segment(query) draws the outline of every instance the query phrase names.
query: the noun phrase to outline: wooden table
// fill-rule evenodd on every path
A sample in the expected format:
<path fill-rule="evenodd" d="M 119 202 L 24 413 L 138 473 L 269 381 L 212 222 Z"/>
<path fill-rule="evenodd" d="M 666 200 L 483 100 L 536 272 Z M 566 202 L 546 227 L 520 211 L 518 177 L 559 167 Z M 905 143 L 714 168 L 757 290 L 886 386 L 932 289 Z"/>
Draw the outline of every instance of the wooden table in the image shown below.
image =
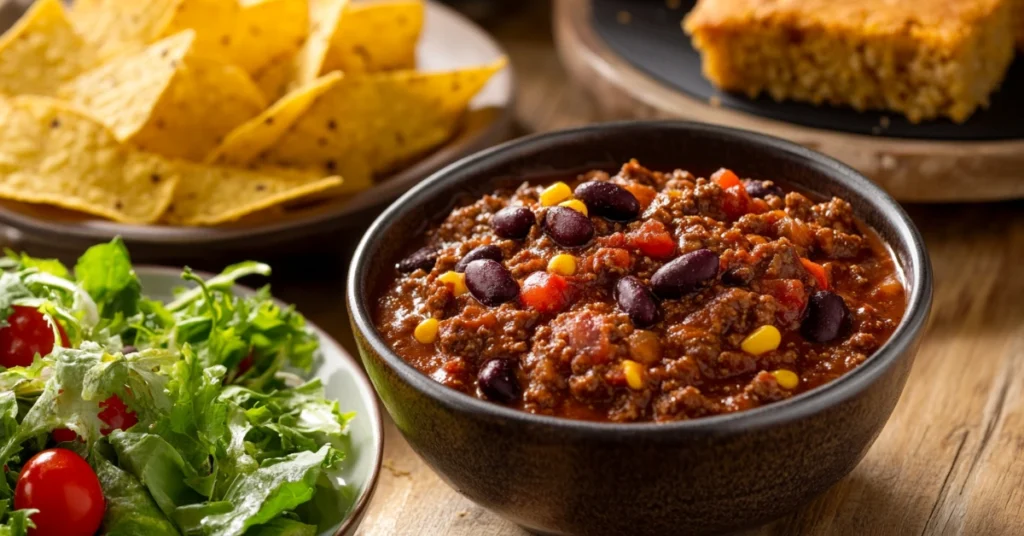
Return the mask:
<path fill-rule="evenodd" d="M 972 534 L 985 535 L 1024 534 L 1024 227 L 1024 201 L 982 205 L 908 206 L 910 213 L 926 237 L 936 274 L 935 302 L 930 326 L 906 389 L 894 415 L 863 462 L 847 478 L 799 512 L 747 534 L 781 535 Z M 365 535 L 489 535 L 524 534 L 521 529 L 469 501 L 447 486 L 415 455 L 390 421 L 386 423 L 385 461 L 376 494 L 360 532 Z M 594 110 L 581 91 L 570 86 L 553 50 L 547 2 L 533 1 L 489 28 L 508 48 L 519 78 L 518 115 L 524 130 L 550 130 L 595 121 Z M 336 265 L 301 262 L 285 268 L 274 289 L 353 349 L 343 302 L 343 260 Z"/>

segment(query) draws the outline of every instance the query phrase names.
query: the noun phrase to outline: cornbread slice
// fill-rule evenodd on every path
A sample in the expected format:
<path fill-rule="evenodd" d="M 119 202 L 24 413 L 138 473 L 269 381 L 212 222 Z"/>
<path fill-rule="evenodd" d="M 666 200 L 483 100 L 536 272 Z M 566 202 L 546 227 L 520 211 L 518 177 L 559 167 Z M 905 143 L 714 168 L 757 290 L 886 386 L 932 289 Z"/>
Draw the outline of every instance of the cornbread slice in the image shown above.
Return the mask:
<path fill-rule="evenodd" d="M 684 27 L 703 57 L 704 75 L 722 90 L 745 92 L 752 97 L 765 91 L 775 99 L 851 106 L 858 110 L 881 109 L 904 113 L 913 123 L 943 115 L 962 123 L 980 106 L 987 106 L 989 95 L 999 86 L 1013 57 L 1013 37 L 1010 0 L 700 0 L 684 21 Z"/>

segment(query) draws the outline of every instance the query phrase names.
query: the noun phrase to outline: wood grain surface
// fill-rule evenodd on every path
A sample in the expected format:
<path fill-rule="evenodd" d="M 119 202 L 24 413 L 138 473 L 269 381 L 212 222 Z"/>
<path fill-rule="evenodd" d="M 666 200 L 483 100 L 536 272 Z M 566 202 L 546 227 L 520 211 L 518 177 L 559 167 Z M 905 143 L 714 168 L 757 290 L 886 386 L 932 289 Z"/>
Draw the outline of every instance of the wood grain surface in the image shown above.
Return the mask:
<path fill-rule="evenodd" d="M 958 141 L 925 141 L 850 134 L 805 127 L 747 114 L 689 96 L 656 80 L 616 55 L 596 34 L 590 24 L 590 0 L 554 0 L 554 31 L 558 50 L 571 77 L 594 99 L 594 118 L 611 119 L 677 118 L 713 123 L 770 133 L 804 145 L 844 161 L 872 178 L 898 199 L 905 201 L 946 202 L 950 201 L 1014 199 L 1024 198 L 1024 181 L 1020 178 L 1024 165 L 1024 140 L 962 142 Z"/>
<path fill-rule="evenodd" d="M 997 535 L 1024 534 L 1024 278 L 1019 275 L 1024 258 L 1024 201 L 981 205 L 909 205 L 908 210 L 925 235 L 935 268 L 936 286 L 934 310 L 928 332 L 903 397 L 892 418 L 863 462 L 844 480 L 802 510 L 765 527 L 744 532 L 751 535 L 923 535 L 940 534 Z M 517 535 L 525 532 L 459 495 L 439 479 L 408 446 L 392 424 L 388 422 L 384 464 L 377 492 L 360 532 L 364 535 Z M 571 87 L 553 51 L 547 1 L 530 1 L 516 13 L 487 26 L 508 48 L 519 77 L 519 122 L 533 130 L 549 130 L 592 122 L 598 118 L 593 103 L 577 88 Z M 319 323 L 337 328 L 337 335 L 348 339 L 339 283 L 306 282 L 294 297 Z M 328 306 L 320 296 L 333 294 L 340 297 Z"/>

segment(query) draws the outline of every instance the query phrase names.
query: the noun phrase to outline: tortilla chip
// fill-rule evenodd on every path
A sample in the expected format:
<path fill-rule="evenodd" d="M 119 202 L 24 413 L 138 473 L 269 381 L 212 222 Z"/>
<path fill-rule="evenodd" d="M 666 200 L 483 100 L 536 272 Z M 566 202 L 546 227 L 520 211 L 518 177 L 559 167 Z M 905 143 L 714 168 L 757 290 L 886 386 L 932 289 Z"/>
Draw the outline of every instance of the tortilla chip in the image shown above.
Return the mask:
<path fill-rule="evenodd" d="M 256 0 L 243 4 L 231 38 L 228 53 L 228 61 L 239 66 L 251 74 L 262 72 L 275 58 L 294 55 L 304 43 L 309 27 L 309 15 L 308 0 Z"/>
<path fill-rule="evenodd" d="M 175 194 L 172 204 L 164 216 L 165 223 L 177 225 L 216 225 L 236 220 L 252 213 L 300 199 L 342 185 L 342 179 L 338 177 L 324 177 L 320 174 L 299 172 L 292 170 L 259 169 L 250 171 L 236 168 L 214 167 L 196 164 L 182 164 L 181 180 Z"/>
<path fill-rule="evenodd" d="M 223 61 L 231 61 L 232 37 L 236 23 L 239 19 L 241 8 L 236 0 L 177 0 L 178 4 L 175 14 L 162 36 L 169 36 L 188 29 L 195 31 L 196 36 L 192 52 L 195 55 Z M 144 0 L 151 3 L 157 0 Z"/>
<path fill-rule="evenodd" d="M 75 32 L 59 0 L 38 0 L 0 39 L 0 92 L 11 95 L 22 94 L 53 95 L 59 86 L 83 72 L 96 63 L 95 49 L 86 45 L 82 37 Z"/>
<path fill-rule="evenodd" d="M 136 0 L 75 0 L 71 13 L 72 21 L 79 32 L 91 43 L 98 48 L 100 56 L 106 58 L 136 52 L 165 36 L 179 8 L 185 0 L 140 1 Z"/>
<path fill-rule="evenodd" d="M 342 77 L 341 73 L 334 72 L 319 78 L 309 85 L 296 89 L 276 102 L 269 108 L 256 117 L 237 127 L 227 135 L 222 143 L 207 156 L 206 162 L 221 165 L 243 166 L 255 160 L 258 155 L 269 148 L 287 131 L 296 120 L 304 114 L 316 99 L 340 81 Z"/>
<path fill-rule="evenodd" d="M 26 202 L 48 204 L 79 211 L 126 223 L 151 223 L 157 221 L 170 203 L 178 179 L 174 168 L 166 159 L 125 148 L 106 127 L 92 118 L 59 101 L 46 97 L 23 96 L 0 101 L 0 197 Z"/>
<path fill-rule="evenodd" d="M 284 136 L 279 139 L 261 160 L 269 164 L 288 166 L 315 166 L 330 172 L 337 170 L 349 180 L 345 170 L 366 162 L 373 173 L 389 171 L 445 141 L 455 132 L 471 99 L 506 62 L 504 58 L 486 66 L 439 73 L 398 72 L 346 77 L 321 96 Z"/>
<path fill-rule="evenodd" d="M 348 74 L 416 68 L 416 47 L 422 29 L 424 17 L 424 3 L 419 0 L 400 0 L 391 2 L 357 3 L 349 5 L 342 17 L 338 30 L 333 36 L 320 72 L 340 70 Z"/>
<path fill-rule="evenodd" d="M 287 53 L 272 60 L 252 75 L 254 81 L 269 102 L 274 102 L 289 92 L 294 74 L 296 54 L 292 53 Z"/>
<path fill-rule="evenodd" d="M 238 67 L 210 59 L 189 56 L 180 66 L 167 90 L 153 107 L 149 118 L 141 129 L 128 139 L 143 149 L 161 155 L 199 161 L 220 144 L 226 135 L 238 126 L 259 114 L 267 106 L 263 95 L 244 71 Z"/>
<path fill-rule="evenodd" d="M 294 72 L 292 79 L 292 87 L 297 87 L 305 85 L 311 82 L 321 74 L 327 52 L 340 25 L 340 21 L 347 5 L 349 0 L 309 0 L 309 30 L 307 38 L 295 59 Z"/>
<path fill-rule="evenodd" d="M 194 33 L 190 30 L 159 41 L 134 54 L 118 58 L 83 74 L 62 87 L 58 93 L 60 97 L 86 110 L 109 126 L 120 141 L 129 139 L 145 126 L 161 97 L 170 86 L 193 42 Z"/>

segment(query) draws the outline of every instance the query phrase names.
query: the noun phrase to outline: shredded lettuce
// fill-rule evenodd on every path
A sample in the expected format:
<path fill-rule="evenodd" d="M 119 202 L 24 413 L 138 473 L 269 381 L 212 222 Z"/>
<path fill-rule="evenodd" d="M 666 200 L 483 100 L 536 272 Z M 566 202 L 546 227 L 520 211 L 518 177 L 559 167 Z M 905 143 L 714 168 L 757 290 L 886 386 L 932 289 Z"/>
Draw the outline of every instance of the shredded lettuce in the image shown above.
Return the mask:
<path fill-rule="evenodd" d="M 186 268 L 182 275 L 184 287 L 167 305 L 146 297 L 121 239 L 89 248 L 71 271 L 58 261 L 9 253 L 0 262 L 0 318 L 7 318 L 15 305 L 37 308 L 54 326 L 55 340 L 60 340 L 57 325 L 68 335 L 70 348 L 58 343 L 48 355 L 37 355 L 31 366 L 0 369 L 0 464 L 9 467 L 0 481 L 0 536 L 26 536 L 34 511 L 9 509 L 20 466 L 37 452 L 55 444 L 50 433 L 59 428 L 74 431 L 80 440 L 61 444 L 85 456 L 99 478 L 107 504 L 101 533 L 115 535 L 264 535 L 311 536 L 321 529 L 303 514 L 321 489 L 343 487 L 344 483 L 329 477 L 343 464 L 348 447 L 348 422 L 354 417 L 326 398 L 319 379 L 296 385 L 284 371 L 309 371 L 318 358 L 318 339 L 297 311 L 274 302 L 267 287 L 245 296 L 234 295 L 232 287 L 241 277 L 270 275 L 269 266 L 254 262 L 236 264 L 206 282 Z M 117 395 L 138 421 L 126 430 L 109 430 L 101 414 L 105 402 Z"/>

